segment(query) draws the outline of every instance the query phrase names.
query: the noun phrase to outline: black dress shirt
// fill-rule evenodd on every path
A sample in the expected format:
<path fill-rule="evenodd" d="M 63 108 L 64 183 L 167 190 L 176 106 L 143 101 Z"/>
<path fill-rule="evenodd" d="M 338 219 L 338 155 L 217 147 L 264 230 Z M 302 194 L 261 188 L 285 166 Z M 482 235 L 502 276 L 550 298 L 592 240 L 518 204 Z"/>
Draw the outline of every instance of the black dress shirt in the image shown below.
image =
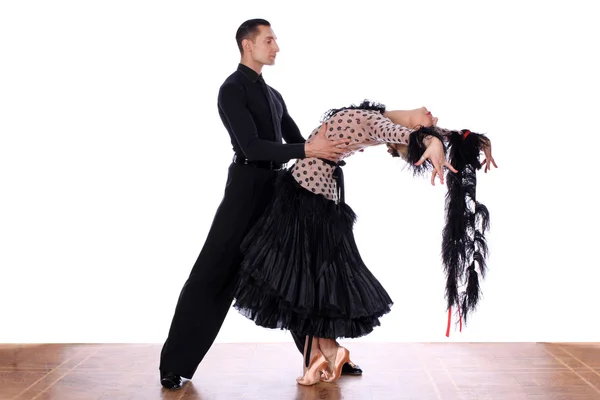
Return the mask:
<path fill-rule="evenodd" d="M 305 140 L 298 127 L 289 114 L 281 94 L 265 83 L 261 75 L 243 64 L 239 64 L 238 69 L 227 78 L 220 88 L 218 98 L 218 108 L 220 117 L 230 136 L 234 152 L 252 161 L 268 161 L 285 163 L 292 159 L 305 158 L 304 146 Z M 270 93 L 275 109 L 275 118 L 272 117 L 271 110 L 267 97 Z M 273 124 L 280 124 L 281 135 L 287 144 L 282 143 Z"/>

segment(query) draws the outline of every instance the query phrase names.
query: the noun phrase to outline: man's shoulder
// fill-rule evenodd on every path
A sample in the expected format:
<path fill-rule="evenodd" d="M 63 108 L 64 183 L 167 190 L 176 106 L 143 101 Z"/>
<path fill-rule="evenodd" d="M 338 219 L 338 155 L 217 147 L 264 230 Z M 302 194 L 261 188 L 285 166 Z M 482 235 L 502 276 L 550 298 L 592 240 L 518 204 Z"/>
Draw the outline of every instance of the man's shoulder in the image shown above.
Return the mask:
<path fill-rule="evenodd" d="M 224 80 L 219 89 L 219 98 L 226 97 L 236 96 L 236 97 L 245 92 L 245 87 L 243 79 L 239 71 L 235 71 Z"/>
<path fill-rule="evenodd" d="M 243 74 L 239 71 L 236 70 L 227 77 L 223 82 L 221 86 L 221 87 L 231 85 L 233 84 L 242 85 L 243 81 Z"/>

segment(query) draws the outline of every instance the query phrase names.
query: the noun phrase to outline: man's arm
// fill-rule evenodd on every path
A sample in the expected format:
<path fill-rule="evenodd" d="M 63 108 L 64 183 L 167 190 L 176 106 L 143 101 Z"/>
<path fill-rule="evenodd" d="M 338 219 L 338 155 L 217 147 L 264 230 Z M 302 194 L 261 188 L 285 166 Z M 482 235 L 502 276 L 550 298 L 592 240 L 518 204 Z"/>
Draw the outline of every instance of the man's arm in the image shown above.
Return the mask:
<path fill-rule="evenodd" d="M 281 124 L 282 131 L 282 135 L 286 143 L 304 143 L 306 140 L 302 135 L 297 125 L 289 113 L 286 105 L 281 94 L 277 90 L 273 89 L 281 103 L 283 107 L 283 114 Z"/>
<path fill-rule="evenodd" d="M 258 137 L 257 129 L 251 114 L 246 105 L 246 95 L 244 89 L 239 85 L 232 83 L 227 83 L 220 88 L 218 98 L 218 105 L 224 114 L 236 140 L 240 146 L 246 158 L 253 161 L 260 160 L 285 163 L 292 159 L 298 159 L 305 158 L 305 147 L 304 142 L 300 143 L 284 144 L 262 139 Z"/>

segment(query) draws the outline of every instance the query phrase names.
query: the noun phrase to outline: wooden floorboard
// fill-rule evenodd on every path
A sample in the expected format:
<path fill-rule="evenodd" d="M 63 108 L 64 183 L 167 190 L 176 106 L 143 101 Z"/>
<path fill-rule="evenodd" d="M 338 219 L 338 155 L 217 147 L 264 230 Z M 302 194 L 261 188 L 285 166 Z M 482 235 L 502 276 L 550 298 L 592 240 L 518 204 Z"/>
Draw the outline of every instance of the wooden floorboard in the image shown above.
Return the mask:
<path fill-rule="evenodd" d="M 177 391 L 161 389 L 158 376 L 158 358 L 161 346 L 156 344 L 106 344 L 72 345 L 54 344 L 0 345 L 0 400 L 124 400 L 183 399 L 187 400 L 320 399 L 332 400 L 343 399 L 377 400 L 398 399 L 446 399 L 453 400 L 490 399 L 517 400 L 521 399 L 556 400 L 600 399 L 600 344 L 580 343 L 360 343 L 345 344 L 351 351 L 351 358 L 365 370 L 362 377 L 343 377 L 335 383 L 320 383 L 312 387 L 304 387 L 296 384 L 295 378 L 301 374 L 301 357 L 292 343 L 258 344 L 215 344 L 200 366 L 194 378 Z"/>

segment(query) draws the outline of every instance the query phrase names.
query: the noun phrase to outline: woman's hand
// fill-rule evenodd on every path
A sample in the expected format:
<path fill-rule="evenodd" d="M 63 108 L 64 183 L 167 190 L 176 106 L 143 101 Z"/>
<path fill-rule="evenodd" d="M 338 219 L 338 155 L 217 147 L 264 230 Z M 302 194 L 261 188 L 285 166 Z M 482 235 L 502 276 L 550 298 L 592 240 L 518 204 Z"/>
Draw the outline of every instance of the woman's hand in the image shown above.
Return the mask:
<path fill-rule="evenodd" d="M 455 173 L 459 172 L 446 160 L 446 159 L 442 142 L 437 137 L 428 137 L 423 140 L 426 147 L 425 151 L 415 166 L 419 166 L 428 159 L 432 162 L 434 168 L 431 179 L 431 184 L 435 186 L 435 177 L 438 176 L 442 185 L 444 184 L 444 174 L 443 167 L 447 167 L 451 171 Z"/>
<path fill-rule="evenodd" d="M 491 170 L 490 164 L 492 164 L 495 168 L 499 168 L 498 167 L 492 155 L 491 143 L 492 142 L 488 139 L 486 144 L 483 147 L 483 151 L 486 158 L 486 159 L 481 163 L 485 165 L 484 173 L 487 173 L 488 170 Z"/>

